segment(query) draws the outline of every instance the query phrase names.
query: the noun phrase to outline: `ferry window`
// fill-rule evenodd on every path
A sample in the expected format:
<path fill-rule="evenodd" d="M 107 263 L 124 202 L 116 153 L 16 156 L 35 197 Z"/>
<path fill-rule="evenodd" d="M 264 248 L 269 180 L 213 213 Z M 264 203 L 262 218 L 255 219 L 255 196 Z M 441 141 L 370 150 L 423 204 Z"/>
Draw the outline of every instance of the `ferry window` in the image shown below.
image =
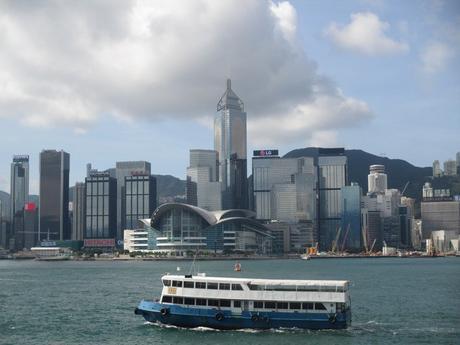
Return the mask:
<path fill-rule="evenodd" d="M 218 283 L 209 283 L 208 281 L 207 288 L 210 289 L 218 289 Z"/>
<path fill-rule="evenodd" d="M 241 306 L 241 302 L 240 300 L 237 300 L 233 301 L 233 306 L 236 308 L 240 308 Z"/>
<path fill-rule="evenodd" d="M 195 288 L 200 289 L 206 289 L 206 283 L 204 282 L 196 282 L 195 284 Z"/>
<path fill-rule="evenodd" d="M 195 301 L 194 298 L 184 298 L 184 304 L 187 305 L 195 305 Z"/>
<path fill-rule="evenodd" d="M 277 309 L 288 309 L 288 303 L 286 302 L 277 302 Z"/>
<path fill-rule="evenodd" d="M 297 310 L 301 309 L 301 303 L 297 302 L 290 302 L 290 309 Z"/>
<path fill-rule="evenodd" d="M 239 290 L 239 291 L 243 290 L 242 286 L 239 284 L 231 284 L 232 291 L 233 290 Z"/>
<path fill-rule="evenodd" d="M 171 281 L 169 280 L 163 280 L 164 287 L 165 286 L 171 286 Z"/>
<path fill-rule="evenodd" d="M 208 306 L 217 306 L 215 307 L 219 306 L 219 300 L 211 299 L 210 299 L 208 301 Z"/>
<path fill-rule="evenodd" d="M 337 312 L 339 312 L 345 310 L 346 310 L 346 306 L 345 303 L 337 303 L 336 306 Z"/>
<path fill-rule="evenodd" d="M 321 303 L 315 303 L 315 310 L 327 310 L 325 306 Z"/>
<path fill-rule="evenodd" d="M 268 309 L 275 309 L 276 307 L 276 303 L 274 302 L 265 302 L 265 308 Z"/>
<path fill-rule="evenodd" d="M 222 290 L 230 290 L 230 284 L 228 283 L 220 283 L 219 285 L 219 289 Z"/>
<path fill-rule="evenodd" d="M 220 306 L 223 307 L 231 307 L 231 301 L 229 300 L 220 300 Z"/>
<path fill-rule="evenodd" d="M 302 305 L 302 309 L 307 310 L 307 309 L 309 310 L 313 310 L 313 303 L 303 303 Z"/>
<path fill-rule="evenodd" d="M 263 308 L 263 302 L 261 301 L 254 301 L 254 308 Z"/>
<path fill-rule="evenodd" d="M 185 281 L 184 282 L 184 288 L 194 288 L 194 284 L 193 282 Z"/>
<path fill-rule="evenodd" d="M 183 304 L 183 298 L 181 297 L 173 297 L 173 303 L 178 304 Z"/>
<path fill-rule="evenodd" d="M 264 290 L 263 287 L 263 286 L 251 284 L 248 284 L 249 289 L 252 290 Z"/>
<path fill-rule="evenodd" d="M 198 298 L 196 300 L 196 305 L 206 306 L 207 304 L 207 303 L 206 299 L 202 299 Z"/>
<path fill-rule="evenodd" d="M 182 281 L 172 281 L 172 286 L 177 287 L 182 287 Z"/>
<path fill-rule="evenodd" d="M 163 296 L 162 298 L 162 302 L 165 303 L 172 303 L 172 297 L 170 296 Z"/>

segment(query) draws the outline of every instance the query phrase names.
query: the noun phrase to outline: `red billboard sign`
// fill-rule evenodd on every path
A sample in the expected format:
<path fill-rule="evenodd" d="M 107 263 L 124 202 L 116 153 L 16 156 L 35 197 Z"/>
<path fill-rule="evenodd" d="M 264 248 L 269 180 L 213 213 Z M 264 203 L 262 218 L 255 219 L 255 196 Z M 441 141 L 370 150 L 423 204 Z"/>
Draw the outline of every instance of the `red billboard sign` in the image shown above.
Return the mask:
<path fill-rule="evenodd" d="M 84 239 L 84 247 L 115 247 L 115 239 Z"/>
<path fill-rule="evenodd" d="M 35 211 L 36 209 L 36 204 L 32 202 L 29 202 L 25 204 L 24 209 L 26 211 Z"/>

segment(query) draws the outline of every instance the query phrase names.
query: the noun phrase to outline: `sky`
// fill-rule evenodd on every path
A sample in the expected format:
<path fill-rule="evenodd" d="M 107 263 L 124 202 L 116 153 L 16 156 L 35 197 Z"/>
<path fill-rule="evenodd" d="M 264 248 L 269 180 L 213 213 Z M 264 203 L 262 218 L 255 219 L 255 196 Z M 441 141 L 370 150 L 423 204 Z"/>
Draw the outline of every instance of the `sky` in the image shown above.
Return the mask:
<path fill-rule="evenodd" d="M 146 160 L 151 162 L 153 174 L 168 174 L 184 178 L 191 148 L 213 149 L 213 120 L 218 100 L 225 90 L 227 77 L 232 79 L 232 88 L 244 102 L 248 120 L 248 154 L 254 149 L 279 149 L 282 155 L 296 148 L 315 146 L 361 149 L 379 155 L 406 160 L 417 166 L 430 166 L 435 158 L 444 162 L 460 150 L 460 1 L 389 1 L 381 0 L 329 1 L 254 1 L 235 2 L 230 0 L 158 1 L 121 0 L 117 1 L 14 1 L 0 0 L 0 190 L 9 191 L 10 163 L 14 154 L 30 154 L 30 193 L 38 193 L 39 184 L 38 167 L 39 152 L 44 149 L 62 149 L 70 153 L 70 184 L 84 180 L 87 162 L 101 170 L 113 167 L 116 161 Z"/>

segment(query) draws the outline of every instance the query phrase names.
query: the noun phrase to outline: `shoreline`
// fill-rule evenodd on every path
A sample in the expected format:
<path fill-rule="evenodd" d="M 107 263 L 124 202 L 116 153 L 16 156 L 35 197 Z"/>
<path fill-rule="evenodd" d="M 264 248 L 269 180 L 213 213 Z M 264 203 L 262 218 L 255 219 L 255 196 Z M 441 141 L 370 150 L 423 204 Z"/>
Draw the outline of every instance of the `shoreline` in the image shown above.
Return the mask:
<path fill-rule="evenodd" d="M 164 258 L 144 257 L 122 257 L 84 258 L 78 257 L 62 260 L 53 260 L 56 261 L 121 261 L 125 262 L 132 261 L 169 261 L 173 262 L 192 261 L 229 261 L 270 260 L 302 260 L 301 258 L 299 254 L 298 256 L 264 256 L 242 257 L 237 256 L 233 257 L 199 257 L 195 258 L 191 257 L 168 257 Z M 405 256 L 401 257 L 393 255 L 389 255 L 385 256 L 381 255 L 370 256 L 362 255 L 350 255 L 348 256 L 311 256 L 310 260 L 322 260 L 345 259 L 379 259 L 386 258 L 409 259 L 431 259 L 449 257 L 460 257 L 457 255 L 435 256 Z M 41 261 L 34 258 L 34 257 L 0 257 L 0 260 L 24 261 L 30 260 Z M 304 261 L 310 261 L 308 260 L 303 260 Z M 43 260 L 49 262 L 51 261 Z"/>

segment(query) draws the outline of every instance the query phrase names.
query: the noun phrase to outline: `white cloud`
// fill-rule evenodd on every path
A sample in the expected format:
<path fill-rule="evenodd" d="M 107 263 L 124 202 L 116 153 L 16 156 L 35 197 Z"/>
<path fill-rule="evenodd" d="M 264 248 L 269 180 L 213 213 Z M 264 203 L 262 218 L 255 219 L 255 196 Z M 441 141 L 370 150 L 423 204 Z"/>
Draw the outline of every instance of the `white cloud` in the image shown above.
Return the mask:
<path fill-rule="evenodd" d="M 259 125 L 272 133 L 273 140 L 290 140 L 296 138 L 306 142 L 317 131 L 332 130 L 354 125 L 368 119 L 371 113 L 366 103 L 344 96 L 335 84 L 317 72 L 316 64 L 307 57 L 297 38 L 297 15 L 294 7 L 286 1 L 280 3 L 249 0 L 242 6 L 235 6 L 234 1 L 201 0 L 197 1 L 102 1 L 95 2 L 25 2 L 7 1 L 0 4 L 0 117 L 13 117 L 25 125 L 34 127 L 69 126 L 78 134 L 83 134 L 96 122 L 108 116 L 123 121 L 178 119 L 184 118 L 200 121 L 214 113 L 217 100 L 225 88 L 225 78 L 231 76 L 234 87 L 245 103 L 249 121 L 250 137 L 255 141 L 261 139 Z"/>
<path fill-rule="evenodd" d="M 324 130 L 322 131 L 318 131 L 314 133 L 313 134 L 309 144 L 309 146 L 318 147 L 332 147 L 337 145 L 337 138 L 338 134 L 337 131 L 328 130 Z"/>
<path fill-rule="evenodd" d="M 420 55 L 421 66 L 422 70 L 425 74 L 430 75 L 443 71 L 446 67 L 449 61 L 454 55 L 454 51 L 447 44 L 440 42 L 432 42 L 427 44 L 423 50 Z"/>
<path fill-rule="evenodd" d="M 390 26 L 387 22 L 381 21 L 378 16 L 370 12 L 361 12 L 350 14 L 351 22 L 343 27 L 339 27 L 336 23 L 332 23 L 325 31 L 325 35 L 333 41 L 338 46 L 344 49 L 371 56 L 382 55 L 387 55 L 405 53 L 409 51 L 409 47 L 407 43 L 397 41 L 387 36 L 386 33 Z"/>
<path fill-rule="evenodd" d="M 286 40 L 293 42 L 295 38 L 297 26 L 297 14 L 295 9 L 288 1 L 284 1 L 279 3 L 271 3 L 270 8 L 272 14 L 276 17 L 277 21 L 277 25 Z"/>

